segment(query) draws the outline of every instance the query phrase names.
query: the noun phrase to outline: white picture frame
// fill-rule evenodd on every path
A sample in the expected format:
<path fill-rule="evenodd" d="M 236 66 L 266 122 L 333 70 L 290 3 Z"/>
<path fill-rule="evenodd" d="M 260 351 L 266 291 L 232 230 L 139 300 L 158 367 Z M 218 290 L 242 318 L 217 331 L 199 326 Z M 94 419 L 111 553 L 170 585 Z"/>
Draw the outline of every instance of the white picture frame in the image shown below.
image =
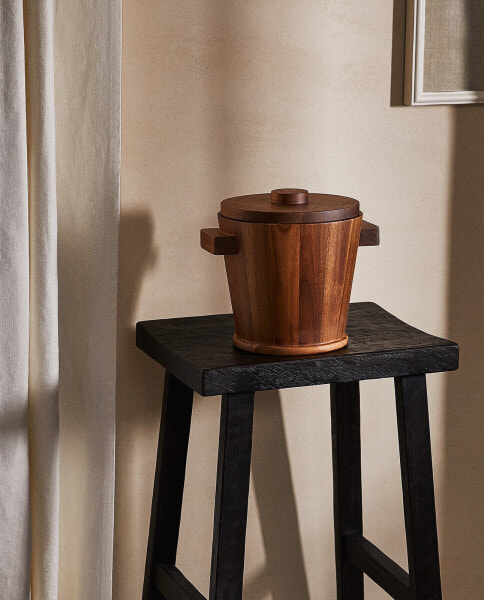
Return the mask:
<path fill-rule="evenodd" d="M 407 0 L 406 37 L 404 103 L 409 106 L 424 105 L 471 104 L 484 102 L 484 90 L 424 91 L 424 84 L 425 46 L 426 24 L 426 0 Z"/>

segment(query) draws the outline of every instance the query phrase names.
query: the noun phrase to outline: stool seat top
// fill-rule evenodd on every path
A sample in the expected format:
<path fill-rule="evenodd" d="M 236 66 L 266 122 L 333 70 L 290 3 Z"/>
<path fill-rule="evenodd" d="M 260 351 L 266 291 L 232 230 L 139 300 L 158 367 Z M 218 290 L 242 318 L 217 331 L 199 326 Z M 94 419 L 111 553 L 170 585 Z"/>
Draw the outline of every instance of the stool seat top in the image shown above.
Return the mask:
<path fill-rule="evenodd" d="M 361 380 L 450 371 L 458 368 L 459 347 L 454 342 L 430 335 L 403 322 L 376 304 L 367 302 L 350 304 L 347 327 L 349 343 L 345 348 L 323 354 L 304 356 L 272 356 L 249 353 L 233 347 L 234 322 L 231 314 L 224 314 L 143 321 L 136 324 L 136 345 L 197 393 L 204 396 L 257 391 Z"/>

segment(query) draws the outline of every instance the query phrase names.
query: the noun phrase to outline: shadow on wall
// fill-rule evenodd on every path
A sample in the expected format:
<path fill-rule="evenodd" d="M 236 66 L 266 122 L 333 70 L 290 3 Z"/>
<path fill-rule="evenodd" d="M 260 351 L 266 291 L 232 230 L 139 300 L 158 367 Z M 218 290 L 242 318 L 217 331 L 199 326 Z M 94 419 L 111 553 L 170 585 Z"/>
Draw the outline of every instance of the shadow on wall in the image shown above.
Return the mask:
<path fill-rule="evenodd" d="M 484 586 L 484 528 L 483 511 L 484 467 L 484 407 L 482 401 L 484 384 L 484 105 L 455 107 L 454 124 L 454 164 L 450 238 L 448 316 L 449 336 L 460 344 L 461 352 L 461 365 L 459 371 L 448 378 L 445 417 L 446 436 L 445 477 L 443 490 L 444 510 L 441 531 L 442 564 L 444 589 L 450 597 L 468 600 L 481 597 Z M 482 22 L 475 15 L 476 3 L 469 2 L 468 7 L 468 57 L 477 56 L 483 51 L 481 30 Z"/>
<path fill-rule="evenodd" d="M 459 106 L 454 109 L 454 157 L 450 232 L 448 315 L 448 336 L 459 343 L 461 350 L 461 365 L 459 371 L 447 376 L 445 419 L 445 470 L 441 495 L 443 507 L 439 524 L 441 564 L 444 595 L 462 600 L 470 600 L 481 596 L 484 585 L 484 535 L 482 493 L 484 486 L 484 410 L 482 404 L 482 391 L 484 387 L 484 201 L 484 106 Z M 391 106 L 402 105 L 403 91 L 405 0 L 394 0 L 394 19 Z M 472 47 L 480 38 L 472 34 L 479 21 L 469 14 L 468 24 L 470 56 L 475 55 L 482 49 Z M 432 110 L 431 106 L 416 110 Z"/>
<path fill-rule="evenodd" d="M 118 374 L 117 423 L 118 439 L 124 442 L 117 445 L 117 464 L 123 465 L 123 473 L 117 476 L 115 541 L 116 571 L 130 570 L 129 553 L 122 552 L 125 541 L 140 539 L 139 531 L 147 531 L 149 512 L 145 510 L 152 500 L 132 493 L 140 471 L 136 443 L 143 427 L 152 428 L 152 423 L 159 422 L 163 371 L 154 361 L 149 360 L 134 346 L 135 332 L 132 324 L 136 317 L 133 312 L 136 307 L 141 285 L 146 273 L 156 262 L 156 254 L 153 248 L 153 225 L 150 215 L 144 212 L 123 212 L 121 217 L 120 230 L 120 281 L 125 282 L 118 299 Z M 245 582 L 244 594 L 245 600 L 262 600 L 270 592 L 274 600 L 310 600 L 304 565 L 280 396 L 276 390 L 257 394 L 252 457 L 252 484 L 258 507 L 266 560 L 265 568 L 253 579 Z M 114 575 L 114 598 L 121 597 L 125 590 L 117 589 L 123 579 Z M 146 544 L 136 550 L 144 556 Z M 154 448 L 151 454 L 154 463 L 156 452 Z M 127 519 L 120 519 L 120 515 L 128 515 Z"/>
<path fill-rule="evenodd" d="M 484 408 L 482 402 L 484 385 L 484 126 L 484 105 L 454 107 L 454 157 L 451 192 L 448 309 L 448 337 L 459 343 L 461 351 L 460 370 L 446 376 L 444 475 L 440 492 L 442 509 L 439 516 L 439 538 L 443 591 L 445 597 L 472 600 L 481 596 L 484 588 L 484 528 L 482 495 L 484 487 Z M 405 24 L 405 0 L 394 0 L 394 16 L 391 106 L 403 105 L 403 88 Z M 472 46 L 479 43 L 479 32 L 472 32 L 480 25 L 472 12 L 470 2 L 468 21 L 469 56 L 476 55 L 483 50 Z M 434 110 L 429 106 L 410 110 Z"/>
<path fill-rule="evenodd" d="M 134 311 L 137 305 L 142 282 L 146 276 L 146 272 L 155 266 L 157 257 L 153 244 L 153 222 L 150 214 L 144 211 L 121 211 L 120 227 L 118 313 L 117 376 L 117 406 L 116 410 L 117 426 L 116 465 L 122 465 L 123 473 L 116 472 L 116 498 L 114 551 L 115 555 L 115 573 L 113 579 L 113 598 L 123 598 L 125 580 L 116 573 L 131 572 L 131 553 L 125 551 L 126 540 L 137 540 L 148 527 L 149 512 L 145 508 L 151 505 L 151 500 L 142 494 L 134 494 L 132 489 L 144 489 L 137 485 L 140 472 L 139 464 L 141 451 L 138 447 L 144 429 L 152 430 L 152 423 L 159 421 L 163 383 L 163 370 L 153 361 L 149 360 L 135 347 Z M 145 546 L 132 549 L 144 556 Z M 153 462 L 153 472 L 156 453 L 155 448 L 149 457 Z M 140 597 L 140 591 L 135 591 L 132 597 Z M 135 581 L 133 587 L 141 582 Z"/>
<path fill-rule="evenodd" d="M 468 600 L 480 597 L 484 588 L 484 531 L 483 508 L 484 470 L 484 408 L 483 404 L 484 376 L 484 138 L 484 106 L 470 106 L 455 108 L 455 152 L 453 194 L 451 216 L 448 330 L 449 337 L 460 344 L 460 370 L 448 377 L 445 414 L 445 430 L 446 448 L 444 485 L 442 491 L 444 509 L 441 527 L 441 556 L 444 591 L 451 597 Z"/>
<path fill-rule="evenodd" d="M 403 106 L 404 90 L 405 55 L 406 15 L 406 0 L 393 0 L 393 22 L 392 45 L 391 79 L 390 100 L 390 106 Z"/>
<path fill-rule="evenodd" d="M 120 236 L 118 318 L 116 487 L 115 568 L 113 579 L 113 597 L 117 599 L 140 598 L 143 575 L 139 567 L 145 556 L 151 501 L 152 481 L 141 480 L 147 472 L 153 474 L 156 455 L 155 444 L 158 436 L 153 436 L 154 423 L 159 423 L 164 370 L 135 347 L 134 321 L 148 317 L 136 313 L 142 284 L 147 285 L 147 274 L 158 261 L 153 246 L 154 224 L 150 213 L 121 210 Z M 162 160 L 182 160 L 191 149 L 189 143 L 199 144 L 198 135 L 206 147 L 203 157 L 203 170 L 195 175 L 203 179 L 207 174 L 215 181 L 218 198 L 222 197 L 237 178 L 239 165 L 232 112 L 239 93 L 231 72 L 234 57 L 240 50 L 232 41 L 244 24 L 240 19 L 240 3 L 214 0 L 191 12 L 191 3 L 183 2 L 183 10 L 170 3 L 158 11 L 155 3 L 140 15 L 143 31 L 154 31 L 148 25 L 150 19 L 156 21 L 166 8 L 166 18 L 172 20 L 181 40 L 180 23 L 186 28 L 187 38 L 193 37 L 191 18 L 199 25 L 206 18 L 199 50 L 201 58 L 209 67 L 199 81 L 199 65 L 195 69 L 187 57 L 192 41 L 176 45 L 167 62 L 160 54 L 153 59 L 156 66 L 149 81 L 153 88 L 143 89 L 143 95 L 149 99 L 158 98 L 157 106 L 170 106 L 172 90 L 159 75 L 175 66 L 186 75 L 178 80 L 186 92 L 176 97 L 181 99 L 172 118 L 163 120 L 163 135 L 174 136 L 177 127 L 184 132 L 193 129 L 193 143 L 189 135 L 179 136 L 168 157 L 161 153 Z M 261 600 L 271 593 L 273 600 L 310 600 L 306 578 L 280 398 L 277 392 L 269 392 L 262 403 L 256 398 L 252 470 L 252 488 L 259 510 L 266 565 L 255 578 L 247 577 L 244 592 L 244 600 Z M 140 130 L 144 136 L 151 135 L 151 114 L 145 109 L 140 111 Z M 202 448 L 188 468 L 206 470 Z M 202 132 L 200 117 L 210 122 L 209 132 Z M 206 209 L 212 219 L 219 200 Z M 214 285 L 207 293 L 218 293 Z M 187 94 L 185 89 L 194 89 L 193 94 Z M 203 39 L 210 42 L 205 49 Z M 167 186 L 174 183 L 167 177 Z M 190 16 L 184 14 L 185 7 Z"/>
<path fill-rule="evenodd" d="M 445 590 L 450 597 L 469 600 L 481 597 L 484 586 L 484 530 L 483 507 L 484 473 L 484 407 L 482 402 L 484 386 L 484 105 L 455 107 L 453 195 L 451 208 L 449 298 L 448 324 L 450 337 L 459 343 L 461 350 L 461 365 L 459 371 L 448 378 L 446 404 L 446 439 L 445 476 L 443 492 L 444 510 L 441 532 L 442 564 Z M 483 22 L 476 19 L 469 2 L 468 26 L 469 56 L 476 56 L 483 51 L 480 32 L 476 28 Z"/>
<path fill-rule="evenodd" d="M 256 394 L 251 473 L 254 493 L 257 503 L 266 560 L 264 569 L 253 579 L 246 581 L 244 588 L 244 599 L 249 600 L 261 600 L 271 593 L 272 600 L 309 600 L 309 593 L 304 564 L 295 498 L 290 466 L 280 395 L 278 391 L 269 391 Z"/>

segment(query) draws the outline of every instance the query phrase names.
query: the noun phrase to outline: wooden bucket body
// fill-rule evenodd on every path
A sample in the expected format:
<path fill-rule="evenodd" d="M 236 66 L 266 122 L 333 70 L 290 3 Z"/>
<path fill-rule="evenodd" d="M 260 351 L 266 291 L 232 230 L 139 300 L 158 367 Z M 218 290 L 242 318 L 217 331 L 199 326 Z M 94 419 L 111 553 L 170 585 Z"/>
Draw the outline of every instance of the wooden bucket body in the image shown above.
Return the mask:
<path fill-rule="evenodd" d="M 237 237 L 237 252 L 225 254 L 225 262 L 235 323 L 234 344 L 241 349 L 263 354 L 296 355 L 320 353 L 335 350 L 346 345 L 348 340 L 345 330 L 362 220 L 361 213 L 357 218 L 321 223 L 299 223 L 281 224 L 238 221 L 218 215 L 220 231 Z"/>

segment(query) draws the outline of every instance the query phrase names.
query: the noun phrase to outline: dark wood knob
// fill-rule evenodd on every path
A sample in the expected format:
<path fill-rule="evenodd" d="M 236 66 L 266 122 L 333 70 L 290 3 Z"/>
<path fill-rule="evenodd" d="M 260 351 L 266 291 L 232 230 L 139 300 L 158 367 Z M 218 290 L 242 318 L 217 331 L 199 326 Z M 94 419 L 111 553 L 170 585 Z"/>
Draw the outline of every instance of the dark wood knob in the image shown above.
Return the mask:
<path fill-rule="evenodd" d="M 271 204 L 287 205 L 308 204 L 308 191 L 304 189 L 288 188 L 283 189 L 278 189 L 272 190 L 271 195 Z"/>

